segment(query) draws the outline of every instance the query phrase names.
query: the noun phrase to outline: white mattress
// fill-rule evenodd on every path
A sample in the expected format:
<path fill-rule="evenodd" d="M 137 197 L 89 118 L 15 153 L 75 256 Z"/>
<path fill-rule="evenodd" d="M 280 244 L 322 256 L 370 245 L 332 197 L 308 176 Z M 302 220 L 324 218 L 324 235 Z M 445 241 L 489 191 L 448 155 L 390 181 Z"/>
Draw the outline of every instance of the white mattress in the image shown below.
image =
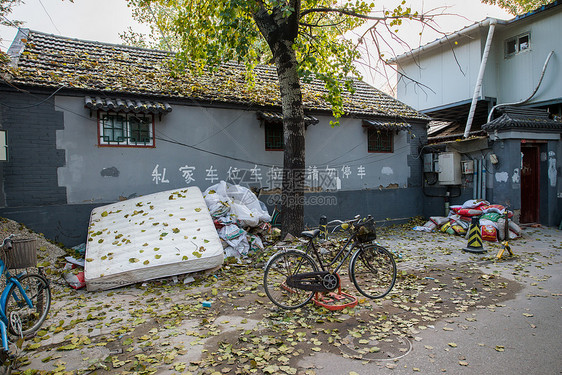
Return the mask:
<path fill-rule="evenodd" d="M 213 268 L 223 263 L 223 248 L 200 190 L 196 186 L 183 189 L 165 191 L 96 208 L 91 213 L 85 256 L 85 279 L 88 291 L 105 290 L 148 280 L 204 270 Z"/>

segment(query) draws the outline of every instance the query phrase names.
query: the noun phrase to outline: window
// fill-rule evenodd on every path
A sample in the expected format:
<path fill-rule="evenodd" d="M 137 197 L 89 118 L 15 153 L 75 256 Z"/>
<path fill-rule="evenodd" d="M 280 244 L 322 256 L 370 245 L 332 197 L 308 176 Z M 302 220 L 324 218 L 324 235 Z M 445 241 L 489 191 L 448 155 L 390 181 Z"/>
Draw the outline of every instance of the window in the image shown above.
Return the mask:
<path fill-rule="evenodd" d="M 393 153 L 393 135 L 392 131 L 373 128 L 371 126 L 368 130 L 368 152 Z"/>
<path fill-rule="evenodd" d="M 284 150 L 283 124 L 278 122 L 265 121 L 265 149 L 268 151 L 280 151 Z"/>
<path fill-rule="evenodd" d="M 145 147 L 154 147 L 153 116 L 149 114 L 129 114 L 107 113 L 102 112 L 99 116 L 99 146 L 122 146 Z"/>
<path fill-rule="evenodd" d="M 520 52 L 525 50 L 529 48 L 529 35 L 524 35 L 519 38 L 519 50 Z"/>
<path fill-rule="evenodd" d="M 510 38 L 505 41 L 505 57 L 509 57 L 529 49 L 530 47 L 530 33 L 526 33 L 515 37 Z"/>
<path fill-rule="evenodd" d="M 506 42 L 506 55 L 510 55 L 515 54 L 516 50 L 517 50 L 516 39 L 511 39 L 507 41 Z"/>

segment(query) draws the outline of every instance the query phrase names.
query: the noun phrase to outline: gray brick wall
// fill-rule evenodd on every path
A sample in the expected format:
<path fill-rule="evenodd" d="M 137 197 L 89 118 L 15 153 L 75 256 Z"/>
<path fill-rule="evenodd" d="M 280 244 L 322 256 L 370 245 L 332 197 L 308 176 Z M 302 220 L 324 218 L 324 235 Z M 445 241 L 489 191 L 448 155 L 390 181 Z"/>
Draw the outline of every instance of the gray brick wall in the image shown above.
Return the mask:
<path fill-rule="evenodd" d="M 0 95 L 0 121 L 2 128 L 8 131 L 8 161 L 1 164 L 4 180 L 5 207 L 23 207 L 62 204 L 67 203 L 66 194 L 66 188 L 58 186 L 57 168 L 65 165 L 65 155 L 63 150 L 56 149 L 56 129 L 63 129 L 63 113 L 56 110 L 53 98 L 43 95 L 2 91 Z"/>

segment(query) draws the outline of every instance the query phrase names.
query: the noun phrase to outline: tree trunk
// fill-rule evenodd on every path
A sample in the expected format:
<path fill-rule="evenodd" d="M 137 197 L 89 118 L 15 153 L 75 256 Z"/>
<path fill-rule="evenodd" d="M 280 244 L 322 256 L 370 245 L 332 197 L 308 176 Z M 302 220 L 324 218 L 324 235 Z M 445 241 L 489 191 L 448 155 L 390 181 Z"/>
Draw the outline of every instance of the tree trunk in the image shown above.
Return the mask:
<path fill-rule="evenodd" d="M 253 15 L 254 20 L 271 49 L 277 70 L 282 104 L 284 139 L 284 157 L 282 191 L 281 214 L 282 236 L 288 234 L 299 235 L 304 227 L 304 193 L 305 171 L 305 130 L 301 88 L 298 73 L 298 64 L 295 52 L 292 47 L 298 34 L 298 22 L 300 10 L 300 0 L 292 0 L 288 3 L 293 7 L 293 12 L 287 15 L 282 7 L 275 7 L 269 12 L 262 3 Z"/>
<path fill-rule="evenodd" d="M 295 52 L 288 43 L 281 42 L 274 54 L 275 63 L 277 68 L 282 104 L 284 140 L 284 155 L 281 212 L 282 236 L 288 233 L 299 236 L 304 227 L 304 204 L 305 162 L 305 130 L 301 88 L 297 68 L 297 62 Z"/>

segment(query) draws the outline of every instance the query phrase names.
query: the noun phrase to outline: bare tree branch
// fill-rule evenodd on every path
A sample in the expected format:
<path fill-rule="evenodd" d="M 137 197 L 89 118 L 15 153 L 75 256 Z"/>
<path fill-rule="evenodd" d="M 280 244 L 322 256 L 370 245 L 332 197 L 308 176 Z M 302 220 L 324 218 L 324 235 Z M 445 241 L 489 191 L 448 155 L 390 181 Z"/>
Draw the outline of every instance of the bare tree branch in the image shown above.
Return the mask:
<path fill-rule="evenodd" d="M 373 16 L 360 13 L 350 10 L 338 8 L 319 7 L 317 8 L 313 8 L 307 9 L 302 11 L 300 15 L 301 18 L 308 14 L 315 13 L 338 13 L 338 14 L 350 16 L 362 19 L 369 20 L 379 21 L 397 19 L 402 19 L 410 17 L 418 19 L 423 21 L 425 15 L 414 15 L 414 14 L 407 16 L 401 15 L 391 16 L 393 15 L 383 16 Z"/>

